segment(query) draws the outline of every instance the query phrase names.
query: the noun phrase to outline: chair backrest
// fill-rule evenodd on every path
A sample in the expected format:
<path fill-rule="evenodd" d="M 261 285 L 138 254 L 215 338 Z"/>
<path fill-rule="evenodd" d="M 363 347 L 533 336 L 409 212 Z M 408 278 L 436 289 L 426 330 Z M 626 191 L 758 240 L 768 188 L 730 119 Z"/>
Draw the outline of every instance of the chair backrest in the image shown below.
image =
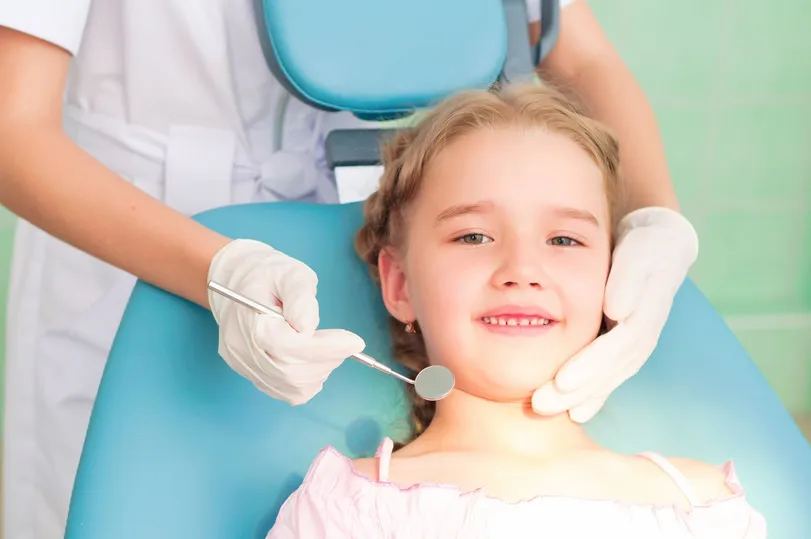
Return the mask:
<path fill-rule="evenodd" d="M 227 367 L 217 354 L 217 328 L 208 311 L 139 282 L 128 306 L 103 375 L 74 488 L 66 538 L 71 539 L 216 539 L 255 539 L 264 537 L 284 499 L 298 486 L 312 458 L 328 444 L 353 457 L 372 455 L 382 435 L 400 436 L 407 417 L 403 389 L 399 382 L 349 360 L 327 380 L 322 392 L 306 405 L 292 407 L 265 396 Z M 651 450 L 718 463 L 732 457 L 754 505 L 768 517 L 771 539 L 811 538 L 811 449 L 765 380 L 702 294 L 688 281 L 682 286 L 656 352 L 640 373 L 619 389 L 588 428 L 597 440 L 619 451 Z M 376 290 L 353 250 L 353 237 L 362 220 L 360 204 L 325 206 L 279 203 L 228 207 L 201 215 L 200 222 L 229 236 L 254 238 L 271 244 L 310 265 L 319 274 L 322 327 L 345 327 L 365 337 L 369 352 L 392 366 L 385 312 Z"/>

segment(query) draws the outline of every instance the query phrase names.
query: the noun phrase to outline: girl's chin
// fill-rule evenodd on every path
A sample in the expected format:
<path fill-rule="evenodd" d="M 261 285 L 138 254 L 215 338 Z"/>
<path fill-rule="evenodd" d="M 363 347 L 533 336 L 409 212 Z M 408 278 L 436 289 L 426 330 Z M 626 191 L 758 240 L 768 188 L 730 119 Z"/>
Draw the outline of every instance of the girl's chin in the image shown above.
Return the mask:
<path fill-rule="evenodd" d="M 517 407 L 531 407 L 532 397 L 535 391 L 544 383 L 543 381 L 537 386 L 527 386 L 525 379 L 521 385 L 494 385 L 484 386 L 481 384 L 470 385 L 462 383 L 458 383 L 451 395 L 458 393 L 460 397 L 495 403 L 508 404 L 514 405 Z"/>

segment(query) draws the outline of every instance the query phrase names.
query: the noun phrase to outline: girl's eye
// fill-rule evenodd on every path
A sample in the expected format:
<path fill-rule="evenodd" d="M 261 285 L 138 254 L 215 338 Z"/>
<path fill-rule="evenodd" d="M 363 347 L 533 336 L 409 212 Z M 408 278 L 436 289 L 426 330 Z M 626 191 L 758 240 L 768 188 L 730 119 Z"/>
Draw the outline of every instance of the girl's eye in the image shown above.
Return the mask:
<path fill-rule="evenodd" d="M 471 234 L 466 234 L 456 239 L 455 241 L 464 243 L 472 245 L 476 245 L 490 242 L 492 240 L 486 236 L 482 234 L 478 233 L 469 233 Z"/>
<path fill-rule="evenodd" d="M 579 242 L 571 238 L 563 236 L 559 236 L 549 240 L 549 244 L 556 246 L 569 247 L 583 245 Z"/>

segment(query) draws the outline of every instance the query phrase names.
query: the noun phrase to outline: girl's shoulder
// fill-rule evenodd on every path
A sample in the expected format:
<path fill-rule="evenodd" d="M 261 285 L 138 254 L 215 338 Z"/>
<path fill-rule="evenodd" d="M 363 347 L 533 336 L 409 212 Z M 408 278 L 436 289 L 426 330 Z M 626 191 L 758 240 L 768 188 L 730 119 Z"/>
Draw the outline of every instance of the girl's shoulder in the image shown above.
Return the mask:
<path fill-rule="evenodd" d="M 720 465 L 716 465 L 705 462 L 687 458 L 672 457 L 667 459 L 674 467 L 687 481 L 691 486 L 696 496 L 702 503 L 706 503 L 735 494 L 742 489 L 732 461 L 728 461 Z"/>
<path fill-rule="evenodd" d="M 379 469 L 378 464 L 378 459 L 375 457 L 370 457 L 366 458 L 361 458 L 352 460 L 351 465 L 354 471 L 370 479 L 378 479 L 378 473 Z"/>

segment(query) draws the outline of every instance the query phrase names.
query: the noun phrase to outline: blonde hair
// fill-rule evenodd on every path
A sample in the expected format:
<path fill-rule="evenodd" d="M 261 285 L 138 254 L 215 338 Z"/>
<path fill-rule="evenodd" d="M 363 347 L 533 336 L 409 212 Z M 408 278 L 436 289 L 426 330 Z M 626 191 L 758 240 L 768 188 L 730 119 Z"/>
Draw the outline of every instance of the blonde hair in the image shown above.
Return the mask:
<path fill-rule="evenodd" d="M 419 193 L 424 174 L 433 158 L 457 138 L 479 129 L 505 127 L 542 128 L 566 136 L 582 148 L 602 171 L 613 231 L 619 200 L 619 143 L 604 126 L 584 114 L 578 106 L 553 89 L 533 84 L 509 86 L 503 89 L 466 91 L 445 100 L 429 113 L 415 126 L 401 131 L 384 144 L 382 155 L 384 170 L 378 190 L 367 199 L 364 206 L 365 223 L 357 234 L 355 244 L 358 254 L 367 263 L 373 279 L 379 283 L 378 257 L 385 248 L 404 246 L 405 213 Z M 416 331 L 407 332 L 403 323 L 392 316 L 390 322 L 395 360 L 416 373 L 428 364 L 425 344 L 416 322 L 412 323 Z M 413 405 L 413 439 L 420 435 L 431 422 L 435 409 L 435 403 L 419 399 L 410 385 L 406 387 Z"/>

